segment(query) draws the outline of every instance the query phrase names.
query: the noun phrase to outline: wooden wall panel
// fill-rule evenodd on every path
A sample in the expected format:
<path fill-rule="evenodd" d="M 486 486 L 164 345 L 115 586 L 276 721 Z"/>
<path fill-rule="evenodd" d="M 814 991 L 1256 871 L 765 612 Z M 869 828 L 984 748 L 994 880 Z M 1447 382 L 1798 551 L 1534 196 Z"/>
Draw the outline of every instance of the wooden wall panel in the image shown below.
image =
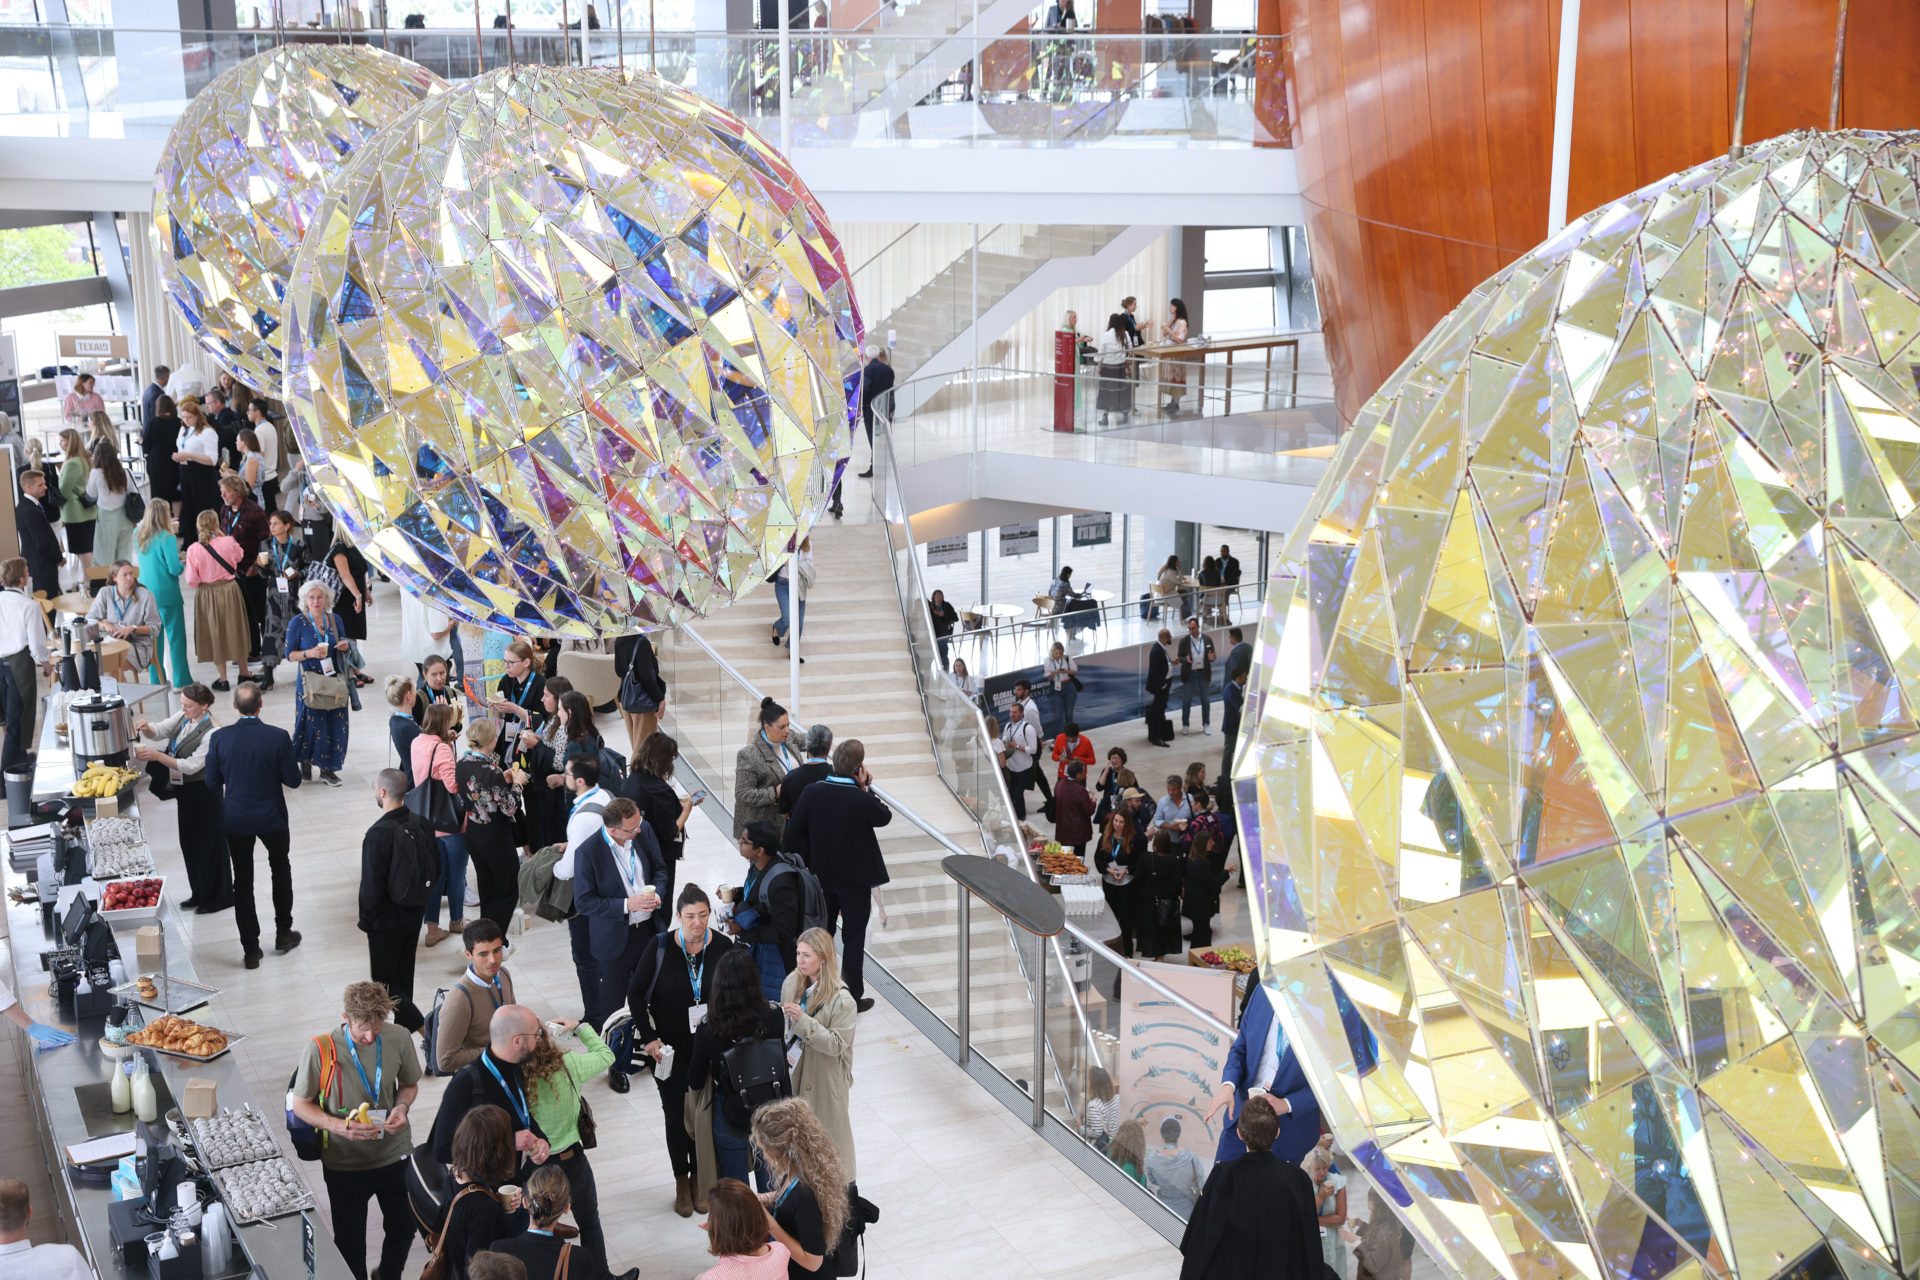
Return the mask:
<path fill-rule="evenodd" d="M 1293 130 L 1340 413 L 1348 419 L 1436 322 L 1479 282 L 1545 238 L 1560 0 L 1284 0 L 1290 43 Z M 1583 0 L 1568 210 L 1573 218 L 1665 175 L 1722 153 L 1729 143 L 1737 79 L 1743 0 Z M 1837 0 L 1759 0 L 1745 137 L 1754 142 L 1793 128 L 1825 126 Z M 1913 0 L 1852 0 L 1842 126 L 1871 128 L 1920 127 L 1920 4 Z"/>

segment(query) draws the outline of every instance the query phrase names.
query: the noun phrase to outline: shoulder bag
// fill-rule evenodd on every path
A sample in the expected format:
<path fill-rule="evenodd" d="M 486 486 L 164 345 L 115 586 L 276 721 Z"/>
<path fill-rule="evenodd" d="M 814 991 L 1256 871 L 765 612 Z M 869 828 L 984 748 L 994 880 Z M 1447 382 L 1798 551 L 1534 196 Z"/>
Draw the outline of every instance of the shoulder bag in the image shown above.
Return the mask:
<path fill-rule="evenodd" d="M 430 753 L 427 775 L 405 797 L 405 807 L 436 832 L 461 832 L 464 828 L 463 808 L 458 798 L 432 772 L 434 753 Z M 439 746 L 447 746 L 443 741 Z"/>
<path fill-rule="evenodd" d="M 445 1255 L 447 1229 L 450 1225 L 453 1213 L 459 1201 L 471 1192 L 487 1190 L 476 1183 L 462 1188 L 449 1203 L 440 1232 L 427 1232 L 427 1242 L 431 1250 L 431 1255 L 421 1274 L 421 1280 L 447 1280 L 451 1270 Z"/>
<path fill-rule="evenodd" d="M 347 707 L 349 700 L 348 685 L 344 677 L 334 672 L 314 672 L 305 669 L 302 662 L 299 678 L 301 703 L 310 711 L 327 712 Z M 331 657 L 338 666 L 337 656 L 332 648 L 334 637 L 331 626 L 327 624 L 323 634 Z"/>
<path fill-rule="evenodd" d="M 560 1255 L 553 1274 L 553 1280 L 568 1280 L 571 1254 L 574 1248 L 572 1244 L 563 1242 L 561 1248 Z"/>

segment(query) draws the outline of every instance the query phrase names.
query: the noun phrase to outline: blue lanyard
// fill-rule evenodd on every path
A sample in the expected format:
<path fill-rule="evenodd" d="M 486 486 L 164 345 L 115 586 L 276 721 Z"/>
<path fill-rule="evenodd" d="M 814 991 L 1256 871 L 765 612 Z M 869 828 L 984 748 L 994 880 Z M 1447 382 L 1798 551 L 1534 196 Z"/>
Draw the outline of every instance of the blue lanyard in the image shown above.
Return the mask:
<path fill-rule="evenodd" d="M 635 845 L 637 841 L 637 833 L 636 840 L 628 844 L 625 851 L 629 879 L 637 892 L 639 883 L 639 865 Z M 610 839 L 608 843 L 610 848 L 616 848 Z"/>
<path fill-rule="evenodd" d="M 792 758 L 783 744 L 777 746 L 771 742 L 763 728 L 760 734 L 763 740 L 781 759 L 787 768 L 791 769 L 791 762 Z"/>
<path fill-rule="evenodd" d="M 517 694 L 513 696 L 513 701 L 524 709 L 526 708 L 526 697 L 530 693 L 533 683 L 533 673 L 530 669 L 525 681 L 521 686 Z M 512 677 L 503 677 L 503 683 Z"/>
<path fill-rule="evenodd" d="M 350 1030 L 347 1036 L 347 1047 L 364 1086 L 368 1090 L 369 1097 L 375 1107 L 380 1105 L 380 1090 L 383 1077 L 383 1045 L 381 1039 L 377 1036 L 374 1046 L 376 1050 L 376 1070 L 370 1083 L 363 1066 Z"/>
<path fill-rule="evenodd" d="M 699 961 L 685 952 L 684 937 L 679 944 L 686 964 L 695 1004 L 700 1003 L 703 983 L 703 967 Z M 702 956 L 707 948 L 703 947 Z"/>
<path fill-rule="evenodd" d="M 789 1183 L 777 1199 L 774 1205 L 774 1209 L 776 1213 L 782 1208 L 794 1189 L 800 1184 L 797 1178 L 795 1181 Z"/>
<path fill-rule="evenodd" d="M 176 748 L 183 731 L 191 727 L 197 727 L 199 722 L 186 720 L 183 718 L 170 736 L 167 754 L 171 756 L 177 754 Z"/>
<path fill-rule="evenodd" d="M 490 990 L 496 1011 L 503 1005 L 503 991 L 497 975 L 490 983 Z M 480 981 L 477 975 L 469 965 L 468 973 L 476 982 Z"/>
<path fill-rule="evenodd" d="M 494 1063 L 490 1052 L 483 1052 L 481 1060 L 513 1105 L 522 1128 L 531 1129 L 530 1109 L 524 1094 L 516 1096 L 513 1090 L 505 1081 L 501 1073 Z"/>
<path fill-rule="evenodd" d="M 108 603 L 113 609 L 116 622 L 123 622 L 127 609 L 131 607 L 137 598 L 130 598 L 123 606 L 118 596 L 117 590 L 109 592 Z"/>
<path fill-rule="evenodd" d="M 287 569 L 291 554 L 290 539 L 284 551 L 278 542 L 271 542 L 269 548 L 274 560 L 276 571 L 283 576 Z"/>

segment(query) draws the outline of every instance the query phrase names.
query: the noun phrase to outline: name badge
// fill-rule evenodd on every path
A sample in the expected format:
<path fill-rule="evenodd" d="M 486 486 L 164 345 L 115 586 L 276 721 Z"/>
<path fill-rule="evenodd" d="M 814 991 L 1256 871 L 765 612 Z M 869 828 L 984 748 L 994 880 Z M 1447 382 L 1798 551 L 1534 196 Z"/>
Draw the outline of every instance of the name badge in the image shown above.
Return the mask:
<path fill-rule="evenodd" d="M 803 1043 L 800 1039 L 796 1038 L 789 1043 L 787 1051 L 787 1061 L 790 1068 L 796 1068 L 802 1055 Z"/>
<path fill-rule="evenodd" d="M 688 1012 L 689 1031 L 694 1033 L 706 1017 L 708 1006 L 704 1003 L 698 1003 L 689 1007 Z"/>
<path fill-rule="evenodd" d="M 284 576 L 276 577 L 276 588 L 278 592 L 283 595 L 288 594 L 290 589 L 288 580 Z"/>

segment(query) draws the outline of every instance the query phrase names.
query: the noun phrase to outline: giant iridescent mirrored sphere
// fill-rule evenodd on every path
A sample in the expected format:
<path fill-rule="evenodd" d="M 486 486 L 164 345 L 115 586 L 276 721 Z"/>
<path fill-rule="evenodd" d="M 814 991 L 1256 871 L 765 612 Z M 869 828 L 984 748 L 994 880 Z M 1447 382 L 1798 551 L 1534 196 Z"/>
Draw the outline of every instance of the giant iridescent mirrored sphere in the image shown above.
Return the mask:
<path fill-rule="evenodd" d="M 1336 1134 L 1392 1191 L 1444 1270 L 1469 1276 L 1628 1278 L 1912 1275 L 1920 1261 L 1920 556 L 1920 134 L 1795 133 L 1672 177 L 1596 210 L 1474 291 L 1366 405 L 1296 533 L 1288 556 L 1300 576 L 1269 604 L 1256 737 L 1237 768 L 1268 976 Z M 1360 1012 L 1368 1034 L 1343 1032 L 1329 977 Z"/>
<path fill-rule="evenodd" d="M 328 183 L 372 134 L 447 85 L 425 67 L 366 45 L 285 45 L 248 59 L 218 76 L 193 99 L 172 128 L 155 174 L 153 224 L 157 260 L 168 297 L 195 336 L 220 366 L 250 388 L 276 398 L 282 391 L 282 303 L 292 263 Z"/>
<path fill-rule="evenodd" d="M 344 174 L 303 247 L 288 300 L 288 400 L 293 426 L 319 491 L 364 553 L 403 586 L 458 616 L 496 631 L 584 638 L 659 628 L 703 615 L 763 581 L 827 505 L 830 483 L 849 450 L 849 416 L 858 406 L 860 325 L 841 251 L 820 208 L 783 158 L 727 111 L 644 73 L 526 68 L 496 71 L 433 100 L 367 146 Z"/>

